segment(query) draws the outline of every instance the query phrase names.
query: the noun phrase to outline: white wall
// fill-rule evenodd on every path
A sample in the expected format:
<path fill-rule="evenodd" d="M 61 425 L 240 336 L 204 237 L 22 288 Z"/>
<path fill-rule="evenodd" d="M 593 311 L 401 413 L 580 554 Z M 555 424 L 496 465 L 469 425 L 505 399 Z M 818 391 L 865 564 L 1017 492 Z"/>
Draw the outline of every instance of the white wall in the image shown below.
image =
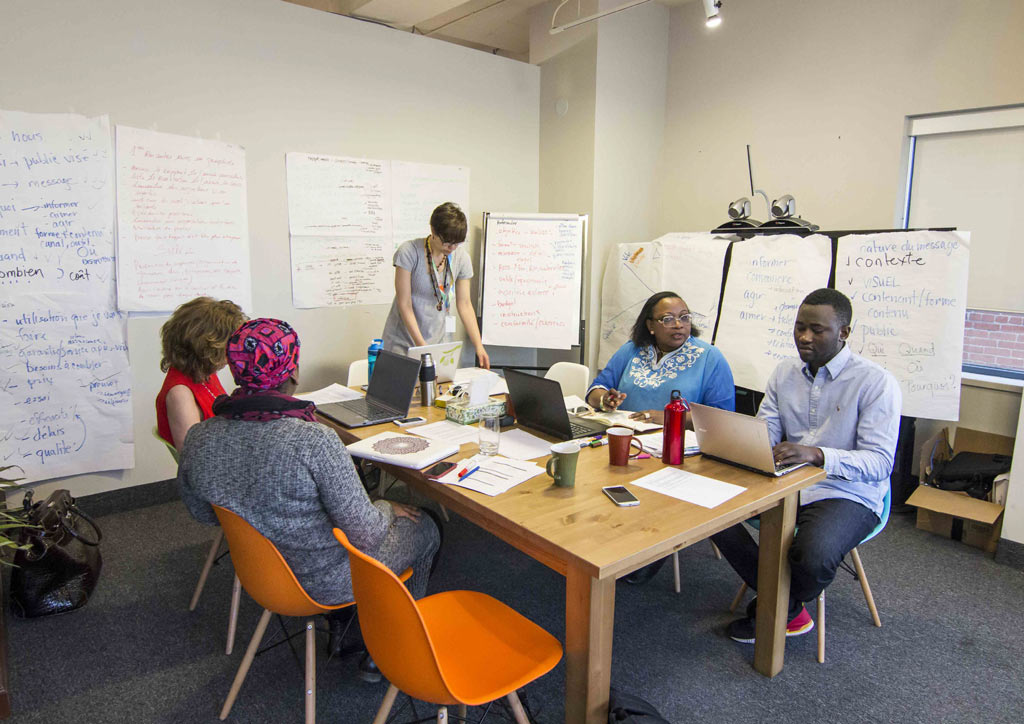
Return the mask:
<path fill-rule="evenodd" d="M 92 0 L 80 3 L 55 0 L 5 0 L 3 7 L 3 42 L 0 47 L 0 107 L 13 111 L 109 114 L 113 123 L 222 140 L 244 146 L 247 156 L 249 218 L 255 314 L 285 318 L 297 327 L 303 342 L 303 389 L 344 380 L 348 362 L 364 355 L 368 341 L 382 330 L 387 305 L 307 310 L 292 308 L 284 156 L 293 151 L 463 165 L 471 168 L 470 224 L 474 259 L 479 245 L 480 213 L 486 210 L 537 211 L 539 134 L 539 70 L 533 66 L 435 40 L 391 30 L 275 0 L 177 0 L 171 3 L 148 0 Z M 131 317 L 127 328 L 132 366 L 137 468 L 52 482 L 79 495 L 166 479 L 175 473 L 169 455 L 149 434 L 154 421 L 153 401 L 161 383 L 158 329 L 166 317 Z"/>

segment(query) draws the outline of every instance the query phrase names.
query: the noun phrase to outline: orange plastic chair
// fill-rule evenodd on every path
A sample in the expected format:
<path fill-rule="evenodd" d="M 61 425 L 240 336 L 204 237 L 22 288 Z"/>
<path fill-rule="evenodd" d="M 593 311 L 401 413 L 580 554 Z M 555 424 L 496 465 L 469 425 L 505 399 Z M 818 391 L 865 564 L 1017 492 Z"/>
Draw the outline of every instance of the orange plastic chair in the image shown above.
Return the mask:
<path fill-rule="evenodd" d="M 529 724 L 516 690 L 550 671 L 562 659 L 562 645 L 551 634 L 498 600 L 478 592 L 459 590 L 433 594 L 417 601 L 388 568 L 353 547 L 341 530 L 334 528 L 334 535 L 349 553 L 354 596 L 361 608 L 360 625 L 366 647 L 390 685 L 373 723 L 384 724 L 400 690 L 419 700 L 439 705 L 438 721 L 447 721 L 447 705 L 459 706 L 459 716 L 465 716 L 465 707 L 482 705 L 505 696 L 519 724 Z"/>
<path fill-rule="evenodd" d="M 189 611 L 194 611 L 205 586 L 210 571 L 218 556 L 221 543 L 224 537 L 223 531 L 218 529 L 211 545 L 189 604 Z M 229 621 L 225 654 L 230 656 L 233 651 L 240 600 L 241 587 L 238 577 L 234 576 L 232 596 L 229 612 Z M 152 431 L 153 436 L 166 446 L 175 463 L 179 463 L 179 453 L 175 447 L 160 436 L 157 426 L 153 426 Z"/>
<path fill-rule="evenodd" d="M 229 544 L 230 555 L 238 578 L 248 594 L 264 609 L 219 716 L 222 721 L 228 716 L 251 665 L 273 613 L 287 616 L 306 617 L 305 634 L 306 651 L 305 662 L 305 723 L 315 723 L 315 630 L 313 616 L 351 606 L 354 602 L 332 605 L 320 604 L 309 597 L 274 544 L 238 515 L 222 507 L 212 505 Z M 402 575 L 406 580 L 413 572 L 409 568 Z"/>

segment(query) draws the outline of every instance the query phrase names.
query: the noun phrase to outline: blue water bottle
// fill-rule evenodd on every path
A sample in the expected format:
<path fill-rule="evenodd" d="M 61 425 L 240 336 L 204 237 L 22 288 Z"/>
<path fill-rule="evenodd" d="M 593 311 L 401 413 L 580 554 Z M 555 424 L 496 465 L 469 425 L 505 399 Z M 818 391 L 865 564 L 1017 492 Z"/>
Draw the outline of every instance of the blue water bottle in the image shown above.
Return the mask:
<path fill-rule="evenodd" d="M 382 338 L 375 338 L 369 346 L 367 352 L 368 367 L 367 376 L 368 381 L 372 375 L 377 357 L 382 348 Z"/>

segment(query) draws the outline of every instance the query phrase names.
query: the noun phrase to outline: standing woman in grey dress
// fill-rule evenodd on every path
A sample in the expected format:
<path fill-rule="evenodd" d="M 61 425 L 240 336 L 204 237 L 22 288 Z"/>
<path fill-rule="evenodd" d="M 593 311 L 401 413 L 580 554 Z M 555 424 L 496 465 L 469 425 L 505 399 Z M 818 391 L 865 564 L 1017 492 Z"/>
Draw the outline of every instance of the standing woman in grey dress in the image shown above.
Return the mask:
<path fill-rule="evenodd" d="M 466 239 L 467 225 L 466 216 L 455 203 L 445 202 L 433 210 L 430 220 L 430 234 L 427 238 L 405 241 L 395 252 L 393 261 L 395 268 L 395 297 L 382 334 L 383 349 L 404 355 L 410 347 L 440 343 L 455 331 L 454 311 L 458 312 L 474 350 L 479 366 L 489 370 L 489 357 L 483 345 L 470 295 L 470 280 L 473 275 L 471 260 L 462 246 Z"/>

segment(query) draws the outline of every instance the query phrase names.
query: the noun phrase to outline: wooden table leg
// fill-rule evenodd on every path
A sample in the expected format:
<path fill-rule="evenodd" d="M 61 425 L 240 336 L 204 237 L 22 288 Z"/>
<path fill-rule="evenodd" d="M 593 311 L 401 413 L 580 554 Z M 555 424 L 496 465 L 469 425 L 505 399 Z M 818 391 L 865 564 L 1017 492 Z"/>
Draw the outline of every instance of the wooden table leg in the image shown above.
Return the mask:
<path fill-rule="evenodd" d="M 788 551 L 793 539 L 798 501 L 798 492 L 781 499 L 778 505 L 761 514 L 758 573 L 758 592 L 756 618 L 754 665 L 756 671 L 771 678 L 783 669 L 790 584 L 790 568 L 788 562 Z"/>
<path fill-rule="evenodd" d="M 566 671 L 565 724 L 607 724 L 614 620 L 615 578 L 599 580 L 576 568 L 569 567 L 566 574 Z"/>

